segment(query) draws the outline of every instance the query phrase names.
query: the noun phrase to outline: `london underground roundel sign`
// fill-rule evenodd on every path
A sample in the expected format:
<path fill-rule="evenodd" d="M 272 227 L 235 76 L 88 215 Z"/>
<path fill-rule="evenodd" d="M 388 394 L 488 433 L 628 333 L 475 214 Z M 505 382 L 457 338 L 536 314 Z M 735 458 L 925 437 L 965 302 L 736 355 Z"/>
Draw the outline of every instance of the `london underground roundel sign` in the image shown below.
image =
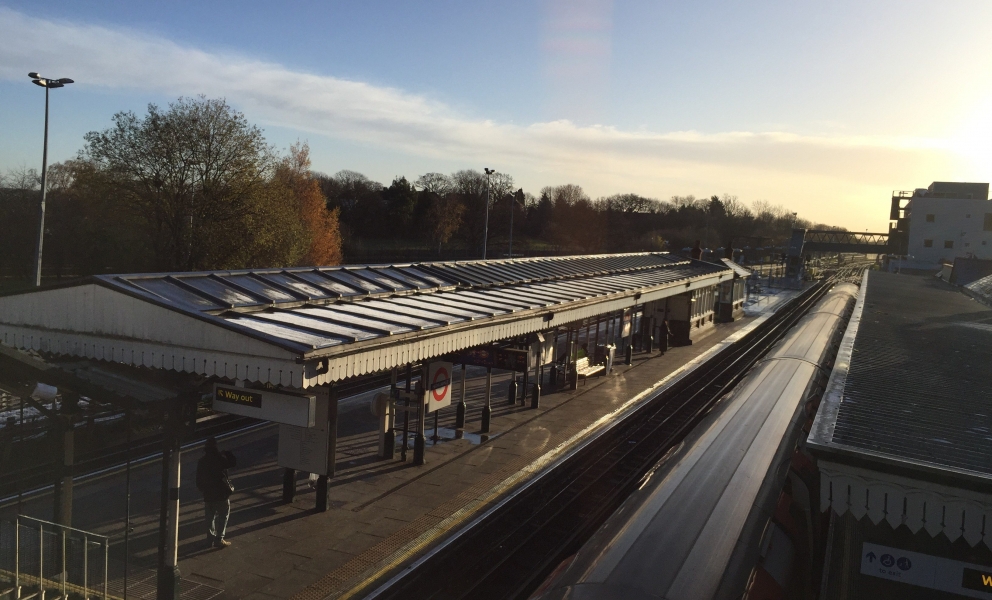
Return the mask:
<path fill-rule="evenodd" d="M 446 362 L 435 362 L 430 364 L 428 371 L 428 412 L 432 412 L 450 405 L 451 401 L 451 391 L 452 387 L 451 375 L 453 372 L 453 367 L 452 363 Z"/>

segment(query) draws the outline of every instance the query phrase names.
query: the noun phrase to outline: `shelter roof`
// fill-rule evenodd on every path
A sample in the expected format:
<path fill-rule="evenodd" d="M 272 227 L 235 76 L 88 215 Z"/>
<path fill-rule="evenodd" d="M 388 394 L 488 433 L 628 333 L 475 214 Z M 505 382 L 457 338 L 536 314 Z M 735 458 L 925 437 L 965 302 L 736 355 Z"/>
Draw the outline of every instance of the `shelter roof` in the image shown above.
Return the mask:
<path fill-rule="evenodd" d="M 0 341 L 11 346 L 118 361 L 302 387 L 374 371 L 536 331 L 716 283 L 732 274 L 727 267 L 675 257 L 665 253 L 626 254 L 404 264 L 97 276 L 74 285 L 0 297 Z"/>
<path fill-rule="evenodd" d="M 824 458 L 907 476 L 925 474 L 927 480 L 980 483 L 984 486 L 992 482 L 992 367 L 992 310 L 937 279 L 870 271 L 843 343 L 809 438 L 809 447 Z"/>
<path fill-rule="evenodd" d="M 987 304 L 992 305 L 992 275 L 989 275 L 973 281 L 963 286 L 964 292 Z"/>
<path fill-rule="evenodd" d="M 735 262 L 731 259 L 727 258 L 721 258 L 721 262 L 729 268 L 738 276 L 745 279 L 749 277 L 752 272 Z"/>

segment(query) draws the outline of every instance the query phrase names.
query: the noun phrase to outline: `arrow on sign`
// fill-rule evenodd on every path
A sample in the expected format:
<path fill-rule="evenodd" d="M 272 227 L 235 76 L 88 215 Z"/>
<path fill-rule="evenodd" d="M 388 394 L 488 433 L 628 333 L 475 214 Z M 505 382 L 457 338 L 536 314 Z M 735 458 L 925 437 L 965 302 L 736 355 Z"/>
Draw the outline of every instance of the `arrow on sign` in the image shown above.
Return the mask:
<path fill-rule="evenodd" d="M 873 563 L 876 558 L 876 556 L 873 552 L 869 552 L 866 557 L 870 563 Z"/>

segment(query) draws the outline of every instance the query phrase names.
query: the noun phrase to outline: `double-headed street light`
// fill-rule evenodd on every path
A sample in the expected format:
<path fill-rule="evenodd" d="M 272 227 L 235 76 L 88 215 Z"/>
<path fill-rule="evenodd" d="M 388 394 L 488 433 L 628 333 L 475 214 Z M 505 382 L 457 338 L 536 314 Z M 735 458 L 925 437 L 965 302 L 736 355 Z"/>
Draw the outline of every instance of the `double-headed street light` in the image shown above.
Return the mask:
<path fill-rule="evenodd" d="M 49 102 L 49 90 L 63 87 L 68 84 L 74 83 L 73 79 L 66 78 L 52 79 L 43 77 L 35 72 L 30 72 L 29 76 L 35 84 L 45 88 L 46 92 L 43 161 L 41 181 L 41 200 L 39 214 L 39 230 L 35 263 L 35 283 L 36 287 L 41 285 L 42 255 L 45 225 L 46 182 L 47 170 L 47 153 Z"/>

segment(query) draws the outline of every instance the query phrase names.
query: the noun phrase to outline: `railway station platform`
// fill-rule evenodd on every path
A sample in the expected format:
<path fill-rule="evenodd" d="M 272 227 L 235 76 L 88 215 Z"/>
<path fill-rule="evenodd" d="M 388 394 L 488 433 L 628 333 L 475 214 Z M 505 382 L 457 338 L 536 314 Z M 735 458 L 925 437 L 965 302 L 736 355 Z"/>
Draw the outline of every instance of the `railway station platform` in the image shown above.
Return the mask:
<path fill-rule="evenodd" d="M 485 369 L 469 369 L 467 422 L 461 439 L 454 439 L 454 407 L 441 411 L 439 441 L 428 438 L 425 465 L 417 467 L 406 461 L 378 459 L 377 421 L 368 408 L 372 393 L 340 400 L 337 472 L 329 483 L 328 512 L 314 511 L 314 494 L 304 478 L 297 483 L 297 496 L 291 504 L 282 503 L 282 471 L 277 464 L 277 426 L 268 425 L 220 439 L 221 449 L 234 451 L 240 464 L 231 472 L 235 489 L 227 537 L 233 545 L 220 551 L 206 547 L 202 505 L 194 484 L 195 466 L 203 451 L 193 448 L 182 453 L 180 497 L 179 568 L 183 577 L 183 598 L 356 598 L 411 561 L 589 438 L 598 427 L 628 410 L 651 391 L 675 381 L 776 310 L 797 292 L 771 289 L 745 303 L 745 319 L 718 325 L 690 346 L 670 348 L 665 354 L 635 354 L 631 366 L 617 365 L 611 375 L 591 378 L 576 389 L 543 394 L 538 410 L 507 403 L 509 372 L 494 377 L 492 430 L 487 437 L 479 433 Z M 156 462 L 132 471 L 131 598 L 154 597 L 154 571 L 158 540 L 161 469 Z M 122 557 L 124 505 L 124 473 L 116 471 L 75 488 L 74 526 L 113 537 L 112 556 Z M 24 503 L 22 513 L 44 517 L 50 513 L 51 500 L 41 496 Z M 0 511 L 0 517 L 7 518 L 10 508 Z M 428 437 L 435 432 L 428 422 Z"/>

